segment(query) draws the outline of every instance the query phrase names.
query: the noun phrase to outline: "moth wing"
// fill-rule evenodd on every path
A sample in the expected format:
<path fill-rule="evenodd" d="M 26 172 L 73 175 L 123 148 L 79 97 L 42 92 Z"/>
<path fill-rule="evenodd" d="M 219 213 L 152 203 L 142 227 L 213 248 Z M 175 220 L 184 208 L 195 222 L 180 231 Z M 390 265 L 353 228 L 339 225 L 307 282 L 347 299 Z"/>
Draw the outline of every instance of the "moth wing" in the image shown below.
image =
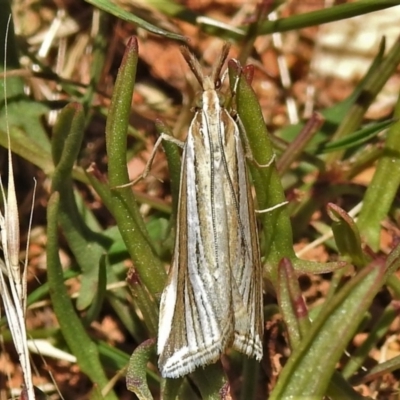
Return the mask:
<path fill-rule="evenodd" d="M 158 342 L 159 368 L 163 377 L 175 378 L 190 373 L 198 366 L 206 365 L 217 361 L 222 353 L 233 341 L 233 312 L 231 298 L 227 293 L 230 286 L 229 255 L 222 248 L 228 245 L 228 233 L 225 207 L 215 207 L 214 215 L 210 215 L 210 204 L 214 201 L 220 201 L 224 189 L 221 174 L 216 174 L 215 182 L 211 181 L 211 174 L 207 170 L 213 161 L 209 150 L 200 147 L 206 146 L 201 135 L 189 134 L 201 130 L 200 112 L 192 123 L 184 150 L 181 177 L 180 197 L 178 209 L 178 220 L 173 261 L 168 284 L 163 293 L 161 299 Z M 215 218 L 222 225 L 218 228 L 218 245 L 215 245 Z M 214 185 L 216 193 L 206 189 Z M 212 200 L 209 196 L 215 196 Z M 214 235 L 211 239 L 208 235 Z M 221 251 L 217 251 L 219 245 Z"/>
<path fill-rule="evenodd" d="M 227 112 L 225 119 L 232 119 L 231 123 L 225 122 L 225 126 L 232 131 L 226 133 L 227 141 L 231 137 L 235 144 L 235 160 L 227 162 L 233 194 L 232 198 L 235 203 L 236 210 L 230 224 L 230 239 L 231 247 L 230 251 L 232 274 L 232 291 L 235 321 L 235 331 L 233 347 L 237 350 L 249 356 L 261 360 L 263 352 L 262 348 L 263 324 L 262 286 L 262 271 L 258 237 L 254 206 L 244 152 L 238 126 Z"/>

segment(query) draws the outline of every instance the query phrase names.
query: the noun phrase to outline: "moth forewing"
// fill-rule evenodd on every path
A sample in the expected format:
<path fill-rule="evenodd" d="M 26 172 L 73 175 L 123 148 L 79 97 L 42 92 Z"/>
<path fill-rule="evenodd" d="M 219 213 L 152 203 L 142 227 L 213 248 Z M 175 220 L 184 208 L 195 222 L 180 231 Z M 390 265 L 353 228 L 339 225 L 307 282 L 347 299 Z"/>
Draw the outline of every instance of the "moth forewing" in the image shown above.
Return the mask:
<path fill-rule="evenodd" d="M 226 153 L 227 165 L 231 179 L 227 181 L 228 187 L 234 195 L 230 197 L 231 201 L 236 201 L 236 212 L 232 214 L 230 222 L 230 253 L 233 279 L 232 296 L 240 295 L 238 299 L 234 297 L 235 323 L 235 337 L 233 347 L 237 350 L 249 356 L 261 359 L 262 355 L 263 311 L 262 306 L 262 274 L 257 227 L 251 190 L 244 151 L 238 126 L 229 114 L 225 111 L 225 119 L 226 138 L 232 138 L 235 147 L 231 154 Z"/>
<path fill-rule="evenodd" d="M 188 374 L 197 367 L 213 363 L 231 346 L 247 355 L 260 359 L 262 355 L 262 297 L 261 268 L 253 203 L 247 173 L 246 162 L 237 124 L 220 103 L 216 89 L 220 86 L 220 73 L 230 47 L 225 45 L 219 60 L 210 76 L 204 75 L 198 62 L 186 48 L 182 53 L 202 87 L 202 106 L 195 114 L 189 129 L 184 149 L 181 176 L 177 233 L 169 280 L 161 299 L 158 345 L 159 365 L 162 376 L 174 378 Z"/>
<path fill-rule="evenodd" d="M 216 300 L 211 293 L 220 294 L 224 292 L 226 282 L 222 277 L 231 275 L 228 270 L 229 262 L 226 252 L 219 253 L 214 239 L 208 235 L 215 235 L 214 218 L 221 218 L 220 212 L 224 209 L 217 206 L 210 215 L 210 204 L 214 202 L 214 194 L 205 188 L 216 184 L 210 182 L 215 178 L 201 169 L 210 168 L 210 159 L 209 142 L 204 140 L 198 133 L 205 117 L 200 110 L 194 117 L 185 146 L 181 178 L 181 195 L 178 210 L 178 227 L 173 260 L 169 282 L 163 293 L 161 301 L 158 347 L 160 369 L 163 376 L 172 378 L 191 373 L 198 365 L 205 365 L 216 361 L 226 346 L 226 341 L 233 336 L 232 308 L 228 298 Z M 228 236 L 225 228 L 225 232 L 221 232 L 220 243 L 223 248 L 227 246 Z M 222 193 L 222 186 L 219 181 L 218 186 Z M 225 267 L 225 272 L 219 269 Z M 226 221 L 222 225 L 226 227 Z"/>

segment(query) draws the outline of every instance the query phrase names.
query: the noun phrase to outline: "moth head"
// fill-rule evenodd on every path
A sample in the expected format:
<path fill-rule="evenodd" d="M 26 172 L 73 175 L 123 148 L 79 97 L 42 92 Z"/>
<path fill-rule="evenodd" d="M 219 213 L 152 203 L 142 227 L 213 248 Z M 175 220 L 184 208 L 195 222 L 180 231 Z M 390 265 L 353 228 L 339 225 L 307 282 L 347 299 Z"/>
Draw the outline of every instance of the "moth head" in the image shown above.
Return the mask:
<path fill-rule="evenodd" d="M 203 90 L 196 93 L 195 100 L 194 111 L 196 111 L 204 108 L 204 94 L 206 90 Z M 223 93 L 219 92 L 216 93 L 216 94 L 218 98 L 219 105 L 223 107 L 225 105 L 226 101 L 226 97 Z"/>

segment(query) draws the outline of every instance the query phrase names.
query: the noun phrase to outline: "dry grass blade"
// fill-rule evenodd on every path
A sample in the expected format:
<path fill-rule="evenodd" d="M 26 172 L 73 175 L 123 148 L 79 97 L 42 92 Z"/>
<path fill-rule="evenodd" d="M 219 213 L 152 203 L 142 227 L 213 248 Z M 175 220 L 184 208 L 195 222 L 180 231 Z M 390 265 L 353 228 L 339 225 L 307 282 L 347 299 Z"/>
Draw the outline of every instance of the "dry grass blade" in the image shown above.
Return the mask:
<path fill-rule="evenodd" d="M 18 208 L 14 180 L 9 130 L 7 126 L 8 144 L 8 179 L 7 196 L 2 183 L 0 179 L 1 190 L 4 202 L 4 215 L 0 210 L 0 218 L 1 240 L 4 256 L 4 262 L 5 268 L 0 268 L 0 291 L 13 341 L 19 358 L 24 377 L 25 389 L 25 393 L 28 400 L 35 399 L 27 342 L 27 338 L 25 322 L 26 294 L 26 265 L 21 275 L 19 259 L 19 223 Z M 4 81 L 5 100 L 7 99 L 6 92 L 6 74 L 5 72 Z M 11 16 L 8 18 L 7 32 L 8 32 Z M 7 101 L 5 102 L 6 118 L 7 116 Z M 6 56 L 3 64 L 6 66 Z"/>

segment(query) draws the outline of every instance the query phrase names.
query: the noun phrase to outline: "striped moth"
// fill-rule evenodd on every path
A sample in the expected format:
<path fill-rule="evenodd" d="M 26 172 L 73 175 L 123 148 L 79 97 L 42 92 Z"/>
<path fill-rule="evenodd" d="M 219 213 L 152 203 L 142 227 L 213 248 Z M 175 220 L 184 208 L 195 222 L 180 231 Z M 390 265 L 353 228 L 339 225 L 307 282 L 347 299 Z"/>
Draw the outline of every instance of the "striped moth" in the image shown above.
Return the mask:
<path fill-rule="evenodd" d="M 240 136 L 238 125 L 221 103 L 218 92 L 221 86 L 220 73 L 229 51 L 229 45 L 225 44 L 220 57 L 210 75 L 204 75 L 198 61 L 186 48 L 181 49 L 183 56 L 202 87 L 201 104 L 194 114 L 183 149 L 183 153 L 175 247 L 169 278 L 161 298 L 157 352 L 159 356 L 159 368 L 163 377 L 176 378 L 192 372 L 195 368 L 216 362 L 229 347 L 258 360 L 262 358 L 263 313 L 262 306 L 262 276 L 258 236 L 252 194 L 246 164 L 246 159 Z M 170 138 L 162 135 L 163 140 Z"/>

